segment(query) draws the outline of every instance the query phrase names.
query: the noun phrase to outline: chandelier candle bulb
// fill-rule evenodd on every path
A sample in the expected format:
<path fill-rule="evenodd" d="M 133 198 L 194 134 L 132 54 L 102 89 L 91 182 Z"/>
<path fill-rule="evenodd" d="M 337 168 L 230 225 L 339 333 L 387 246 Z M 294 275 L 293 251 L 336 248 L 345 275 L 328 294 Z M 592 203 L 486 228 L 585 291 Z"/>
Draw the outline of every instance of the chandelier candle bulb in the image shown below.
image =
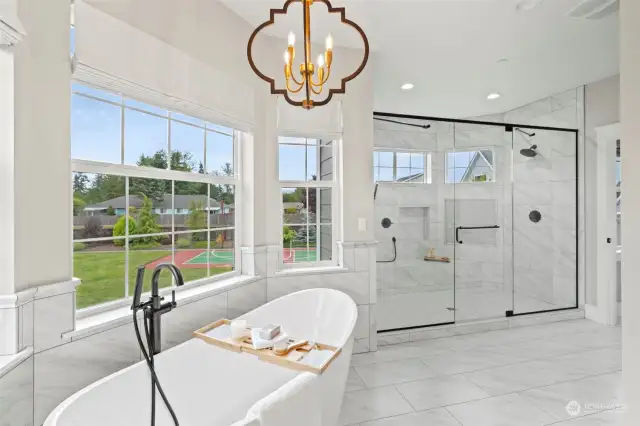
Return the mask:
<path fill-rule="evenodd" d="M 294 46 L 295 44 L 295 34 L 293 32 L 289 32 L 288 37 L 288 45 L 290 46 Z"/>
<path fill-rule="evenodd" d="M 326 49 L 330 51 L 331 50 L 333 49 L 333 39 L 331 35 L 328 35 L 326 39 Z"/>

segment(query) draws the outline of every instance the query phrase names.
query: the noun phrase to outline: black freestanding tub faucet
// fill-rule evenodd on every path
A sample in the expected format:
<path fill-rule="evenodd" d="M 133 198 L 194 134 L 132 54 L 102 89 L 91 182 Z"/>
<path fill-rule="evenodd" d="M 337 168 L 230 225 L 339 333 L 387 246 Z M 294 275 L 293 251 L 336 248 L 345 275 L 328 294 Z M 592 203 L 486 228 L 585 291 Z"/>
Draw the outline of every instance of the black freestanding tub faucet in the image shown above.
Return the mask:
<path fill-rule="evenodd" d="M 138 266 L 132 307 L 134 328 L 140 348 L 151 373 L 151 425 L 155 426 L 155 389 L 157 389 L 171 415 L 175 425 L 179 425 L 177 418 L 158 380 L 154 366 L 154 355 L 161 353 L 161 316 L 176 307 L 175 296 L 175 291 L 172 291 L 172 301 L 161 304 L 163 299 L 159 294 L 159 276 L 163 269 L 167 269 L 172 273 L 176 286 L 182 286 L 184 283 L 182 275 L 177 267 L 172 264 L 164 263 L 159 265 L 154 269 L 151 282 L 151 298 L 146 302 L 141 302 L 144 280 L 145 265 Z M 141 337 L 138 324 L 137 314 L 138 310 L 143 310 L 143 321 L 148 353 Z"/>

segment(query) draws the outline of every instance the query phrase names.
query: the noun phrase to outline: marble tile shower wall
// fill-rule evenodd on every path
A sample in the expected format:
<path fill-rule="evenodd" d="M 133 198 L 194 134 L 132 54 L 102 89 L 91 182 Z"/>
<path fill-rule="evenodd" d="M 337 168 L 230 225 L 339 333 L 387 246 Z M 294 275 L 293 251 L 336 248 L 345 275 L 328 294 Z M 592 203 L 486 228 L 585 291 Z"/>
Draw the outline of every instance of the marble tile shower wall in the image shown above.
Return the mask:
<path fill-rule="evenodd" d="M 577 198 L 577 164 L 576 138 L 574 133 L 568 133 L 536 130 L 533 139 L 519 132 L 514 132 L 514 218 L 513 253 L 515 285 L 515 312 L 529 311 L 526 301 L 531 298 L 544 302 L 538 307 L 545 309 L 572 307 L 576 305 L 577 255 L 578 224 L 576 220 Z M 507 113 L 506 120 L 514 123 L 569 128 L 580 128 L 583 113 L 582 88 L 577 88 L 533 103 Z M 537 145 L 538 155 L 534 158 L 527 158 L 517 154 L 521 149 L 529 147 L 532 143 Z M 541 213 L 541 220 L 534 224 L 529 218 L 529 213 L 535 210 Z"/>

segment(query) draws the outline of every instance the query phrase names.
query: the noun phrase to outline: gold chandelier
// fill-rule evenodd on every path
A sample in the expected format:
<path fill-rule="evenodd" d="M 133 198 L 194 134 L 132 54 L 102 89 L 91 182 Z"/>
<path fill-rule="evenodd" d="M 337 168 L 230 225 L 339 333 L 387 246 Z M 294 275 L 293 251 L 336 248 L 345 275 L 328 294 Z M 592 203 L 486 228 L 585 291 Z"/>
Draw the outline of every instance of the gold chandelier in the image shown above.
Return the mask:
<path fill-rule="evenodd" d="M 308 110 L 314 107 L 328 104 L 332 98 L 334 94 L 344 94 L 346 90 L 346 83 L 359 75 L 367 64 L 369 53 L 369 46 L 367 37 L 363 30 L 354 22 L 346 19 L 344 7 L 334 9 L 329 0 L 287 0 L 282 9 L 270 9 L 270 20 L 263 23 L 252 33 L 247 46 L 247 54 L 250 65 L 255 73 L 262 79 L 269 83 L 271 87 L 271 93 L 282 95 L 289 104 L 302 107 Z M 363 59 L 358 69 L 353 73 L 341 79 L 341 87 L 329 89 L 326 98 L 322 100 L 314 100 L 314 95 L 320 95 L 329 79 L 333 60 L 333 40 L 330 34 L 326 39 L 325 52 L 317 57 L 317 68 L 312 61 L 310 8 L 315 2 L 324 3 L 327 7 L 329 13 L 341 13 L 341 22 L 352 27 L 360 34 L 364 44 L 364 52 Z M 294 69 L 294 61 L 296 56 L 295 43 L 295 35 L 290 31 L 288 39 L 288 46 L 284 54 L 285 65 L 284 70 L 286 89 L 277 89 L 274 79 L 263 74 L 255 65 L 252 55 L 252 46 L 256 36 L 264 28 L 274 23 L 276 14 L 286 14 L 290 5 L 297 2 L 302 3 L 303 9 L 304 54 L 303 61 L 299 66 L 300 78 L 297 78 Z M 304 99 L 300 101 L 293 100 L 289 94 L 296 94 L 304 90 Z"/>

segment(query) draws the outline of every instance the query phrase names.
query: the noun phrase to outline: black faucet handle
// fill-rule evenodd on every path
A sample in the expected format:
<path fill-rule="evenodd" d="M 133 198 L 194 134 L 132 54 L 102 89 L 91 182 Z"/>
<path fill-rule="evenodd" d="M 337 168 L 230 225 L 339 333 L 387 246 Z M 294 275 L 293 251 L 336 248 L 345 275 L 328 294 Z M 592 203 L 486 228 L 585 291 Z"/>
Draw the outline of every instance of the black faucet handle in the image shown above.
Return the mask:
<path fill-rule="evenodd" d="M 175 290 L 172 290 L 172 299 L 171 304 L 173 308 L 177 307 L 177 305 L 175 295 Z"/>

